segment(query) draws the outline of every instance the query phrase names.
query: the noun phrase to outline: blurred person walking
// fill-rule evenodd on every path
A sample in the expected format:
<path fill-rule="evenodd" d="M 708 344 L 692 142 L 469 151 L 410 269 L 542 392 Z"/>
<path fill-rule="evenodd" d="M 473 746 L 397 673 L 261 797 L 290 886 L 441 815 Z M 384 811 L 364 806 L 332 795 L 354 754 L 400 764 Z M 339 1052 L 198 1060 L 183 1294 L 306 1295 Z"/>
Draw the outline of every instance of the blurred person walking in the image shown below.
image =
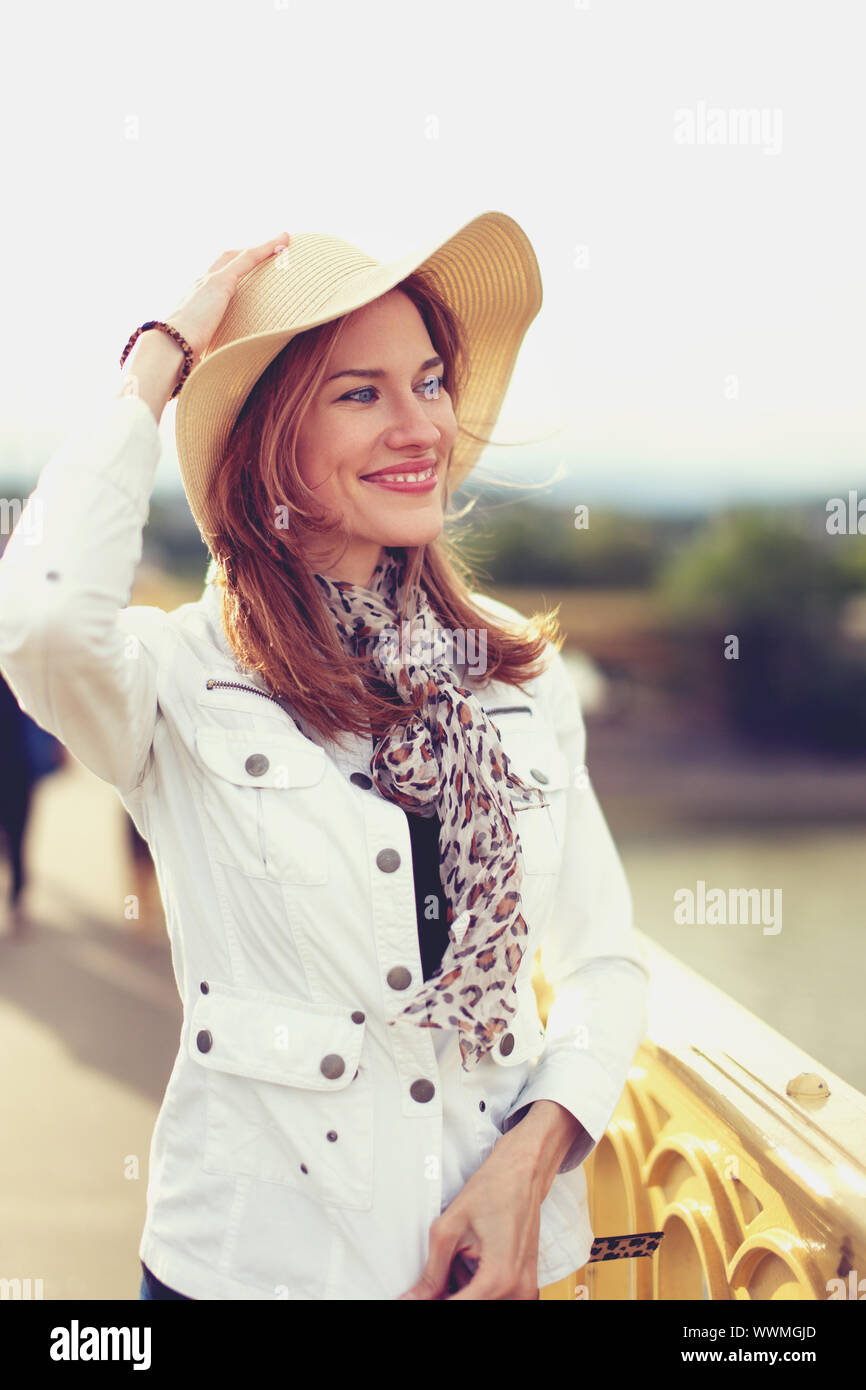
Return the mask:
<path fill-rule="evenodd" d="M 64 760 L 63 745 L 34 722 L 20 707 L 11 688 L 0 673 L 0 822 L 11 872 L 7 901 L 9 909 L 7 930 L 15 937 L 22 937 L 29 923 L 23 900 L 27 881 L 24 847 L 34 788 L 39 780 L 61 766 Z"/>

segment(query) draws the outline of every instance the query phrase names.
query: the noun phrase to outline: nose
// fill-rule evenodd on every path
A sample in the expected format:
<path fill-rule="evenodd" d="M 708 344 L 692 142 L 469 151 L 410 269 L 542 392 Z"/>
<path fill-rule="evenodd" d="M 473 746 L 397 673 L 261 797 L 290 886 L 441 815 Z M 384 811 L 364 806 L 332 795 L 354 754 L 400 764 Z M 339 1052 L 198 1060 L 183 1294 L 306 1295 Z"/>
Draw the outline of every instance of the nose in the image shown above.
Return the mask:
<path fill-rule="evenodd" d="M 430 417 L 428 404 L 414 392 L 409 392 L 393 405 L 391 422 L 387 432 L 387 443 L 394 449 L 418 448 L 435 449 L 439 444 L 442 430 Z"/>

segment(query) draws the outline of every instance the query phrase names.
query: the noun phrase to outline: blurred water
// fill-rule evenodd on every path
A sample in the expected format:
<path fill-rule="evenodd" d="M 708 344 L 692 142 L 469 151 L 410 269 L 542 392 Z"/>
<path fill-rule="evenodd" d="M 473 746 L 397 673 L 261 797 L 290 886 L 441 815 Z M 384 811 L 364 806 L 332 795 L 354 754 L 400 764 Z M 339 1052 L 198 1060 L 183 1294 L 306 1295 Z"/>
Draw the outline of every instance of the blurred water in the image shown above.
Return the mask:
<path fill-rule="evenodd" d="M 629 879 L 637 928 L 860 1090 L 866 1093 L 866 852 L 866 767 L 861 761 L 829 760 L 795 751 L 777 758 L 739 745 L 721 725 L 711 722 L 695 731 L 677 709 L 640 688 L 623 692 L 588 659 L 563 651 L 588 720 L 588 767 Z M 781 893 L 781 930 L 764 932 L 762 923 L 677 924 L 674 894 L 682 888 L 696 893 L 699 879 L 709 890 L 768 890 L 768 907 L 777 888 Z"/>
<path fill-rule="evenodd" d="M 632 891 L 638 928 L 860 1090 L 866 1092 L 866 1035 L 864 997 L 866 982 L 866 911 L 864 897 L 866 826 L 760 828 L 746 832 L 710 830 L 619 839 L 618 846 Z M 764 932 L 761 924 L 678 925 L 674 919 L 674 892 L 684 887 L 696 892 L 698 879 L 710 888 L 781 888 L 781 929 L 776 935 Z"/>

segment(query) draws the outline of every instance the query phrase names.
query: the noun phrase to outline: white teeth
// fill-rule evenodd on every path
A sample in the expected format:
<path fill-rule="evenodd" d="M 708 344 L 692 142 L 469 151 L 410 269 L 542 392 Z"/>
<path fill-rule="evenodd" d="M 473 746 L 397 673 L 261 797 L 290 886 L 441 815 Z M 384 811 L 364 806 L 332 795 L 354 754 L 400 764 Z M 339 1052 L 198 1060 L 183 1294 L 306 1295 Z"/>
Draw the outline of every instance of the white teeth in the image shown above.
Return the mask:
<path fill-rule="evenodd" d="M 379 475 L 379 481 L 413 482 L 429 478 L 436 472 L 432 466 L 420 473 L 411 473 L 396 475 Z"/>

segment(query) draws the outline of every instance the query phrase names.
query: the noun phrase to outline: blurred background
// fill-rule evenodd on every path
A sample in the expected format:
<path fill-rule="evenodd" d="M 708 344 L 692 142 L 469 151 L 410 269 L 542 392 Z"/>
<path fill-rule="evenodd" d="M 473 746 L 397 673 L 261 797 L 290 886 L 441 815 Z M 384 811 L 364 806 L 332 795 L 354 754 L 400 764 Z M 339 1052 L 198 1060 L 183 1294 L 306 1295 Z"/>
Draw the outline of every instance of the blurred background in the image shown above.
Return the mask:
<path fill-rule="evenodd" d="M 866 516 L 861 159 L 864 97 L 850 6 L 791 3 L 549 3 L 540 14 L 518 3 L 444 1 L 431 13 L 378 4 L 172 5 L 156 0 L 145 21 L 96 3 L 83 6 L 105 42 L 98 55 L 85 44 L 80 14 L 53 3 L 15 16 L 19 64 L 2 94 L 5 179 L 22 216 L 5 227 L 10 277 L 0 453 L 0 548 L 50 454 L 119 390 L 119 355 L 134 326 L 163 316 L 220 251 L 293 230 L 327 229 L 384 258 L 451 232 L 488 207 L 512 214 L 538 253 L 546 300 L 526 339 L 494 440 L 454 503 L 472 508 L 455 522 L 482 588 L 526 613 L 556 607 L 588 727 L 587 766 L 629 876 L 638 927 L 859 1089 L 866 1090 L 862 994 L 866 975 Z M 17 1141 L 0 1158 L 0 1275 L 45 1271 L 47 1297 L 134 1297 L 149 1135 L 177 1047 L 180 1012 L 150 858 L 114 793 L 33 726 L 0 688 L 6 856 L 0 859 L 0 1042 L 6 1058 L 2 1101 Z M 201 596 L 207 558 L 179 485 L 170 405 L 160 425 L 163 450 L 132 601 L 172 608 Z M 711 889 L 781 891 L 781 930 L 765 933 L 760 923 L 682 924 L 673 915 L 676 893 Z M 158 83 L 170 34 L 172 87 Z M 27 129 L 14 116 L 26 97 Z"/>

